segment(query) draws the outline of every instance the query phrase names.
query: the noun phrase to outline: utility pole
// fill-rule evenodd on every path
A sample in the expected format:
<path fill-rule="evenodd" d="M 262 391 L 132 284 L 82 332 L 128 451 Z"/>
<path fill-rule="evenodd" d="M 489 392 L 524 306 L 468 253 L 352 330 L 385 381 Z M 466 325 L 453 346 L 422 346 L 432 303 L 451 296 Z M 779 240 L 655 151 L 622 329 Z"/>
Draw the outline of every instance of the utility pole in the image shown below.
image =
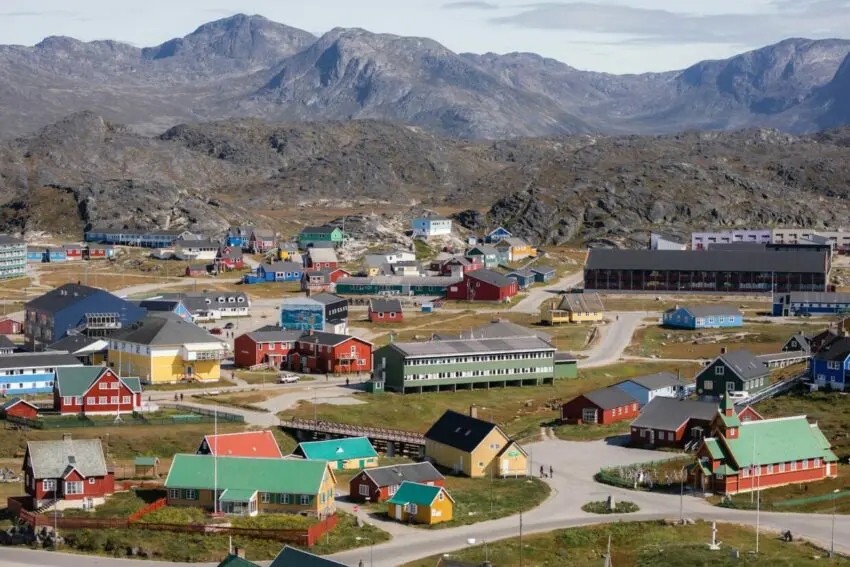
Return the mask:
<path fill-rule="evenodd" d="M 522 508 L 520 508 L 519 519 L 519 563 L 520 567 L 523 567 L 523 541 L 522 543 L 523 529 Z"/>
<path fill-rule="evenodd" d="M 611 556 L 611 535 L 609 535 L 608 538 L 607 551 L 604 557 L 604 561 L 603 566 L 606 567 L 613 567 L 613 564 Z"/>

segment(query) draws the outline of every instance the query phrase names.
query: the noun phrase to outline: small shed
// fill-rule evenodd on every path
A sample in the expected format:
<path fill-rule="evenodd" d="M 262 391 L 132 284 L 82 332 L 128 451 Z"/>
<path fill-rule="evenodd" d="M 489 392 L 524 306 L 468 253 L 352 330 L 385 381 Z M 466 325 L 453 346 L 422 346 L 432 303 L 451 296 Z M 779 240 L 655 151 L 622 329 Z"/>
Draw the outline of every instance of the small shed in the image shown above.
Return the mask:
<path fill-rule="evenodd" d="M 0 334 L 7 335 L 22 334 L 22 323 L 9 318 L 0 319 Z"/>
<path fill-rule="evenodd" d="M 9 416 L 30 419 L 37 419 L 38 410 L 39 408 L 31 403 L 19 397 L 13 397 L 6 402 L 0 405 L 0 416 L 5 418 Z"/>
<path fill-rule="evenodd" d="M 142 478 L 149 477 L 154 478 L 159 476 L 158 468 L 160 463 L 159 457 L 151 456 L 137 456 L 134 461 L 134 478 Z"/>
<path fill-rule="evenodd" d="M 200 276 L 208 274 L 208 266 L 201 264 L 194 264 L 187 266 L 185 274 L 188 277 Z"/>

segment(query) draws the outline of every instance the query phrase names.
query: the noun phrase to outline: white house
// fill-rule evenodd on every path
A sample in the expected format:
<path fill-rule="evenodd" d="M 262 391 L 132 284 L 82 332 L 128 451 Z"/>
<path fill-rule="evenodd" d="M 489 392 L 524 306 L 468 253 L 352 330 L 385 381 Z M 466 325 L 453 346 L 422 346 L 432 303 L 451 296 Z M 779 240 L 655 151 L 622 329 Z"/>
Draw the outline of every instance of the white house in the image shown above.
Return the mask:
<path fill-rule="evenodd" d="M 204 260 L 215 261 L 220 245 L 208 240 L 186 239 L 182 239 L 175 242 L 175 257 L 180 260 Z"/>
<path fill-rule="evenodd" d="M 676 375 L 666 372 L 665 372 L 628 379 L 614 385 L 616 387 L 630 395 L 640 403 L 642 408 L 656 397 L 682 398 L 692 385 L 679 379 Z"/>
<path fill-rule="evenodd" d="M 413 219 L 412 223 L 413 235 L 420 237 L 428 237 L 446 235 L 450 235 L 452 230 L 452 223 L 451 219 L 437 215 L 430 215 Z"/>
<path fill-rule="evenodd" d="M 674 236 L 666 234 L 652 232 L 650 236 L 650 248 L 654 250 L 684 250 L 687 248 L 685 243 L 678 238 Z"/>
<path fill-rule="evenodd" d="M 416 260 L 415 253 L 410 251 L 398 250 L 380 250 L 378 251 L 373 251 L 366 254 L 365 259 L 366 263 L 370 265 L 377 265 L 388 264 L 392 265 L 401 262 L 411 262 Z"/>

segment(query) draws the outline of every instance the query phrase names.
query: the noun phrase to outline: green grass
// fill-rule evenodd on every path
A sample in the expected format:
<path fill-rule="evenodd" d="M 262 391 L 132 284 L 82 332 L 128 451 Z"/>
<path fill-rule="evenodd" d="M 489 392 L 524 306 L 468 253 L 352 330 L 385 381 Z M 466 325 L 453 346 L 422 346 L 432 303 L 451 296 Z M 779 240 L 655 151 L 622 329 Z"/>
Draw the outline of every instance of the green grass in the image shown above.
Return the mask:
<path fill-rule="evenodd" d="M 697 566 L 728 567 L 743 565 L 755 567 L 813 567 L 828 564 L 832 566 L 849 566 L 850 560 L 840 556 L 831 561 L 825 560 L 826 552 L 804 542 L 784 543 L 763 531 L 760 540 L 760 553 L 756 557 L 747 553 L 755 548 L 755 532 L 748 527 L 730 524 L 718 524 L 718 541 L 722 542 L 721 551 L 711 552 L 705 544 L 711 540 L 711 523 L 701 522 L 683 526 L 666 525 L 662 522 L 624 522 L 604 525 L 558 530 L 524 537 L 522 541 L 523 564 L 530 567 L 597 567 L 601 564 L 611 535 L 612 564 L 619 567 L 693 567 Z M 518 537 L 488 543 L 489 558 L 494 566 L 519 566 L 520 546 Z M 484 561 L 483 546 L 475 546 L 452 553 L 452 559 L 474 562 Z M 434 567 L 440 556 L 436 555 L 409 563 L 403 567 Z M 732 549 L 741 552 L 740 560 L 730 556 Z"/>
<path fill-rule="evenodd" d="M 434 529 L 440 529 L 472 524 L 516 514 L 521 510 L 525 512 L 539 506 L 550 494 L 550 486 L 536 478 L 509 478 L 492 480 L 492 512 L 491 508 L 491 484 L 489 479 L 446 476 L 445 488 L 455 500 L 452 521 L 440 523 L 430 527 Z"/>
<path fill-rule="evenodd" d="M 850 421 L 850 395 L 833 392 L 810 392 L 800 389 L 765 401 L 758 404 L 757 411 L 766 417 L 777 417 L 795 415 L 806 415 L 812 421 L 816 421 L 821 429 L 832 444 L 833 450 L 840 459 L 844 461 L 850 454 L 850 436 L 847 432 L 847 426 Z"/>
<path fill-rule="evenodd" d="M 169 506 L 165 506 L 146 515 L 139 521 L 145 523 L 178 524 L 182 525 L 199 524 L 204 524 L 208 523 L 210 516 L 201 508 Z"/>
<path fill-rule="evenodd" d="M 94 511 L 90 512 L 77 509 L 63 511 L 63 516 L 68 517 L 86 517 L 109 518 L 118 518 L 125 519 L 130 515 L 135 512 L 158 499 L 166 496 L 165 490 L 147 489 L 135 491 L 118 492 L 108 498 L 104 504 L 96 507 Z"/>
<path fill-rule="evenodd" d="M 171 384 L 156 384 L 144 385 L 144 391 L 168 391 L 194 389 L 212 389 L 236 386 L 236 384 L 229 380 L 222 378 L 217 381 L 211 382 L 183 382 Z"/>
<path fill-rule="evenodd" d="M 554 427 L 553 430 L 556 436 L 560 439 L 575 441 L 590 441 L 608 438 L 608 437 L 627 434 L 630 432 L 630 421 L 625 421 L 606 425 L 582 424 L 561 424 Z"/>
<path fill-rule="evenodd" d="M 246 382 L 251 385 L 272 384 L 276 382 L 278 374 L 278 372 L 273 370 L 252 371 L 244 370 L 236 370 L 234 373 L 236 377 Z"/>
<path fill-rule="evenodd" d="M 619 514 L 638 512 L 640 509 L 638 505 L 629 501 L 615 501 L 613 510 L 610 509 L 606 501 L 592 501 L 582 505 L 582 510 L 589 513 L 600 514 L 610 514 L 614 513 Z"/>
<path fill-rule="evenodd" d="M 317 414 L 320 419 L 385 428 L 390 423 L 394 428 L 425 432 L 448 408 L 465 413 L 471 404 L 479 405 L 479 418 L 499 423 L 508 434 L 521 440 L 536 437 L 542 424 L 548 424 L 558 418 L 557 406 L 580 393 L 609 385 L 628 377 L 681 368 L 685 374 L 697 365 L 662 363 L 630 363 L 580 371 L 578 378 L 557 380 L 554 385 L 534 387 L 512 387 L 500 389 L 414 394 L 400 394 L 388 393 L 377 395 L 363 393 L 355 395 L 363 404 L 340 406 L 321 403 L 317 405 Z M 277 414 L 284 420 L 294 416 L 313 419 L 313 407 L 310 401 L 302 401 L 297 407 Z"/>
<path fill-rule="evenodd" d="M 831 498 L 818 502 L 805 503 L 793 506 L 773 506 L 776 504 L 791 500 L 829 495 L 835 490 L 844 491 L 850 490 L 850 472 L 846 465 L 839 467 L 839 477 L 803 484 L 795 484 L 778 487 L 761 491 L 760 500 L 761 509 L 798 513 L 822 513 L 831 514 L 833 510 L 833 503 Z M 835 499 L 835 511 L 840 514 L 850 514 L 850 496 L 843 496 Z M 746 507 L 753 506 L 750 494 L 731 495 L 731 503 L 737 507 Z M 721 497 L 710 497 L 710 501 L 714 503 L 721 503 Z"/>
<path fill-rule="evenodd" d="M 438 251 L 433 248 L 424 241 L 419 239 L 414 239 L 414 248 L 417 260 L 426 260 L 431 259 L 437 257 Z"/>

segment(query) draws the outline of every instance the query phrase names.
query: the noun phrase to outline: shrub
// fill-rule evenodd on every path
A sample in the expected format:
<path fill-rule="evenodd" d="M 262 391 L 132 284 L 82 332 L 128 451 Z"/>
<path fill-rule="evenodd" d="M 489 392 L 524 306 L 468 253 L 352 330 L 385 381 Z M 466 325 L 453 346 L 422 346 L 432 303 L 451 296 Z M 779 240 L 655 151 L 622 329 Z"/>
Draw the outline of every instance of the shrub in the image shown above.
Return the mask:
<path fill-rule="evenodd" d="M 639 511 L 639 506 L 633 502 L 627 501 L 619 501 L 615 502 L 615 506 L 613 511 L 608 509 L 608 503 L 605 501 L 591 501 L 582 506 L 582 510 L 589 513 L 602 514 L 606 514 L 615 513 L 619 514 L 628 513 L 633 513 Z"/>

